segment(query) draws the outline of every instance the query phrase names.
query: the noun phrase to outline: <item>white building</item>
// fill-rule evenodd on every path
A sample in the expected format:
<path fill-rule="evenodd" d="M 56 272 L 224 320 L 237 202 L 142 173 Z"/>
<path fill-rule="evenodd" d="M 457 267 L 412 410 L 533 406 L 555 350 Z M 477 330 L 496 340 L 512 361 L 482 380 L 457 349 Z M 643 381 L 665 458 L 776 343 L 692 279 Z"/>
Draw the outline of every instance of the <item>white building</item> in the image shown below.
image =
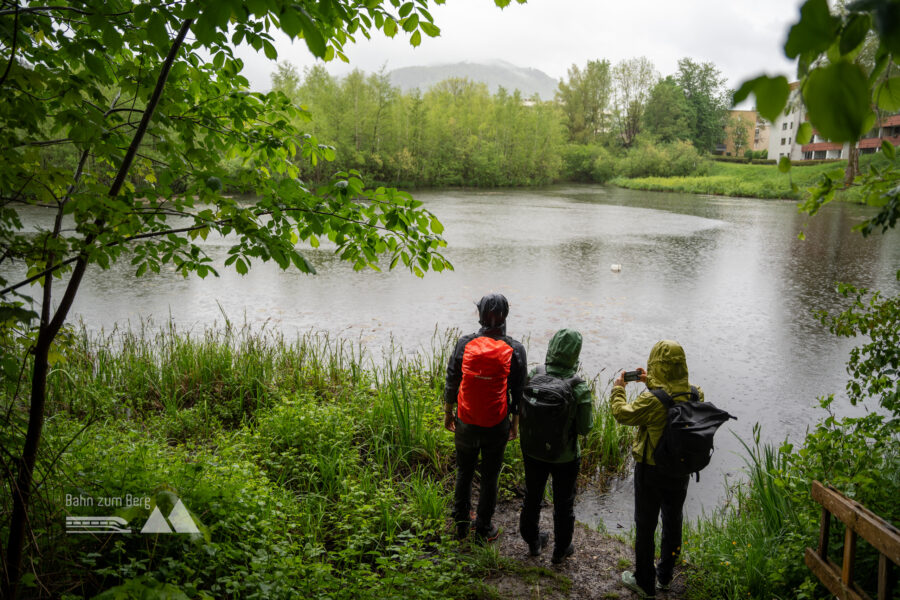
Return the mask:
<path fill-rule="evenodd" d="M 798 82 L 790 84 L 791 90 L 788 102 L 787 114 L 782 113 L 772 126 L 769 136 L 768 157 L 777 161 L 783 156 L 788 156 L 792 161 L 801 160 L 843 159 L 849 158 L 850 143 L 836 143 L 825 140 L 814 129 L 812 139 L 802 146 L 796 142 L 796 134 L 800 124 L 807 120 L 805 108 L 801 101 Z M 900 114 L 884 115 L 881 121 L 858 142 L 860 154 L 876 152 L 880 150 L 882 140 L 886 140 L 895 145 L 900 145 Z"/>
<path fill-rule="evenodd" d="M 781 113 L 773 124 L 769 132 L 768 159 L 778 160 L 785 155 L 792 160 L 800 160 L 804 159 L 802 147 L 796 141 L 796 135 L 799 127 L 806 119 L 805 108 L 801 100 L 798 81 L 790 84 L 791 91 L 789 96 L 786 113 Z"/>

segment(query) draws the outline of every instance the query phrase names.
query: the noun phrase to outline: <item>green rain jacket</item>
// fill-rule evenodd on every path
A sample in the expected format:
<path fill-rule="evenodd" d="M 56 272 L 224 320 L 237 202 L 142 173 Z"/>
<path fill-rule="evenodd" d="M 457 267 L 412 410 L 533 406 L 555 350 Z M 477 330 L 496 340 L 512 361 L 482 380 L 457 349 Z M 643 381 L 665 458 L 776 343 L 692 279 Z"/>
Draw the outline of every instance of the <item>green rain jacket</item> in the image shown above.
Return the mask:
<path fill-rule="evenodd" d="M 570 329 L 561 329 L 554 335 L 549 344 L 545 364 L 547 374 L 558 378 L 569 378 L 575 375 L 582 346 L 582 336 L 578 331 Z M 590 431 L 593 424 L 593 405 L 590 387 L 584 382 L 580 382 L 573 389 L 576 403 L 575 426 L 576 436 L 573 436 L 573 443 L 571 448 L 563 452 L 558 459 L 552 462 L 559 463 L 571 462 L 580 457 L 581 453 L 577 435 L 585 435 Z M 529 378 L 535 375 L 536 370 L 532 370 L 529 374 Z M 525 441 L 520 439 L 524 452 Z"/>
<path fill-rule="evenodd" d="M 614 386 L 611 394 L 610 404 L 614 418 L 621 424 L 639 427 L 632 450 L 636 461 L 644 461 L 644 446 L 649 443 L 646 453 L 646 464 L 654 465 L 653 452 L 658 443 L 666 424 L 667 412 L 662 403 L 649 391 L 644 391 L 631 403 L 627 403 L 625 388 L 621 386 Z M 656 343 L 651 350 L 647 365 L 647 385 L 648 389 L 663 388 L 676 402 L 689 400 L 690 395 L 674 397 L 677 393 L 689 393 L 691 388 L 688 377 L 688 370 L 684 351 L 679 343 L 669 340 L 663 340 Z M 700 401 L 704 399 L 703 391 L 698 387 Z"/>

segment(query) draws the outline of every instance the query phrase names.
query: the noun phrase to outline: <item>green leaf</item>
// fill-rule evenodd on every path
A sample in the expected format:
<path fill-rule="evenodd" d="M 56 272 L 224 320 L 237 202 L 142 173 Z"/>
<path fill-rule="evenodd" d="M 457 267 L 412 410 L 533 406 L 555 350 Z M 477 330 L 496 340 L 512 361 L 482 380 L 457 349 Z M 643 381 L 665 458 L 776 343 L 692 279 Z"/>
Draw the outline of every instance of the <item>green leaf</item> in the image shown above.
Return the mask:
<path fill-rule="evenodd" d="M 421 21 L 419 25 L 420 29 L 427 35 L 430 37 L 436 37 L 440 35 L 440 28 L 436 26 L 432 23 L 425 21 Z"/>
<path fill-rule="evenodd" d="M 267 40 L 263 40 L 263 46 L 265 55 L 271 60 L 277 59 L 277 51 L 271 42 Z"/>
<path fill-rule="evenodd" d="M 786 156 L 782 156 L 779 160 L 778 165 L 778 170 L 783 173 L 788 173 L 791 168 L 791 163 L 790 158 Z"/>
<path fill-rule="evenodd" d="M 875 28 L 883 45 L 896 56 L 900 55 L 900 3 L 895 0 L 882 0 L 878 5 L 874 13 Z"/>
<path fill-rule="evenodd" d="M 869 88 L 866 76 L 858 65 L 845 62 L 840 62 L 812 70 L 802 90 L 810 121 L 823 137 L 834 142 L 855 142 L 869 129 L 874 121 L 874 114 L 871 109 Z"/>
<path fill-rule="evenodd" d="M 326 54 L 326 42 L 320 27 L 315 23 L 305 11 L 301 11 L 299 15 L 301 23 L 304 39 L 309 49 L 313 55 L 319 58 L 325 58 Z"/>
<path fill-rule="evenodd" d="M 414 6 L 412 2 L 407 2 L 403 4 L 399 10 L 399 17 L 404 18 L 411 12 Z"/>
<path fill-rule="evenodd" d="M 892 143 L 887 140 L 882 140 L 881 144 L 881 148 L 883 153 L 886 157 L 892 161 L 895 160 L 896 154 L 895 147 Z"/>
<path fill-rule="evenodd" d="M 158 49 L 166 49 L 170 43 L 169 36 L 163 16 L 158 12 L 154 12 L 150 16 L 147 22 L 147 37 Z"/>
<path fill-rule="evenodd" d="M 383 29 L 384 33 L 387 37 L 392 37 L 396 34 L 397 30 L 397 24 L 392 18 L 387 18 L 384 23 Z"/>
<path fill-rule="evenodd" d="M 236 269 L 239 274 L 244 275 L 248 272 L 248 267 L 243 258 L 237 258 L 234 264 Z"/>
<path fill-rule="evenodd" d="M 842 55 L 848 54 L 860 46 L 865 39 L 871 26 L 871 19 L 868 14 L 855 14 L 850 19 L 841 34 L 839 48 Z"/>
<path fill-rule="evenodd" d="M 801 145 L 809 143 L 812 138 L 813 129 L 809 122 L 804 122 L 799 125 L 796 136 L 796 142 Z"/>
<path fill-rule="evenodd" d="M 414 32 L 418 27 L 419 17 L 415 13 L 403 21 L 403 29 L 408 32 Z"/>
<path fill-rule="evenodd" d="M 900 110 L 900 77 L 893 77 L 884 81 L 877 86 L 872 98 L 880 109 L 890 112 L 894 112 Z"/>
<path fill-rule="evenodd" d="M 808 52 L 818 53 L 826 51 L 835 40 L 840 23 L 840 19 L 831 15 L 828 5 L 827 0 L 808 0 L 801 8 L 800 20 L 790 30 L 784 48 L 786 55 L 790 58 L 795 58 L 801 54 Z"/>
<path fill-rule="evenodd" d="M 789 83 L 784 76 L 770 77 L 764 75 L 751 80 L 744 82 L 734 95 L 734 103 L 736 104 L 746 99 L 751 91 L 755 94 L 757 105 L 757 109 L 762 117 L 774 123 L 786 104 L 790 93 Z"/>
<path fill-rule="evenodd" d="M 281 29 L 292 39 L 296 37 L 302 30 L 302 22 L 298 10 L 290 6 L 287 6 L 281 15 L 280 20 Z"/>
<path fill-rule="evenodd" d="M 416 30 L 412 35 L 410 39 L 410 44 L 414 47 L 418 47 L 421 43 L 421 34 L 419 30 Z"/>

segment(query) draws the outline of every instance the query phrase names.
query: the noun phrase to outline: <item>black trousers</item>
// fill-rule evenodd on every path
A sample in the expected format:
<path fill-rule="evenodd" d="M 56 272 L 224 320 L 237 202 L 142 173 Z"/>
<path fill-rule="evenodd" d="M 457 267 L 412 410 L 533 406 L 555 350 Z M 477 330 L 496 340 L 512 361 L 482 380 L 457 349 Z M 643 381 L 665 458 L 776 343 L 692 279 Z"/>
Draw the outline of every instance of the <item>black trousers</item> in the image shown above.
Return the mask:
<path fill-rule="evenodd" d="M 575 522 L 574 506 L 577 480 L 580 464 L 580 459 L 564 463 L 550 463 L 524 455 L 525 479 L 526 490 L 520 517 L 520 534 L 528 544 L 537 541 L 539 534 L 539 522 L 541 506 L 548 477 L 552 475 L 552 487 L 554 511 L 554 547 L 560 552 L 566 549 L 572 541 Z"/>
<path fill-rule="evenodd" d="M 635 466 L 634 475 L 635 505 L 635 578 L 638 585 L 649 595 L 654 596 L 656 578 L 666 583 L 671 580 L 675 564 L 680 554 L 682 543 L 683 508 L 690 476 L 671 477 L 654 466 L 638 461 Z M 662 518 L 662 530 L 659 562 L 654 569 L 655 542 L 654 537 L 660 514 Z"/>
<path fill-rule="evenodd" d="M 488 428 L 465 424 L 457 418 L 455 438 L 457 473 L 454 500 L 453 518 L 456 523 L 468 523 L 470 519 L 472 481 L 481 456 L 479 472 L 480 476 L 480 484 L 475 526 L 477 533 L 489 534 L 498 496 L 498 482 L 509 433 L 510 421 L 506 419 L 496 426 Z"/>

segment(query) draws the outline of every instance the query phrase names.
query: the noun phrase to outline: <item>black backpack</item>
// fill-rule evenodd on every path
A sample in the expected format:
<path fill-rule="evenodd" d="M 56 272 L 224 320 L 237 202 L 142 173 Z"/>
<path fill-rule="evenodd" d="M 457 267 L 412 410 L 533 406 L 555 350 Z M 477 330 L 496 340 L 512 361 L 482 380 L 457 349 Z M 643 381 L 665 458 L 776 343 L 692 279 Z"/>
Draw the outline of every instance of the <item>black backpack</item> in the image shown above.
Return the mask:
<path fill-rule="evenodd" d="M 690 400 L 677 402 L 661 387 L 648 390 L 667 408 L 667 419 L 665 428 L 653 453 L 654 462 L 662 470 L 674 476 L 682 476 L 695 473 L 699 482 L 699 472 L 709 464 L 714 449 L 713 438 L 718 428 L 726 421 L 737 418 L 707 402 L 701 402 L 696 388 L 691 385 L 691 391 L 678 394 L 674 396 L 690 395 Z M 649 442 L 649 433 L 644 449 L 644 462 Z"/>
<path fill-rule="evenodd" d="M 574 426 L 576 403 L 574 392 L 575 385 L 584 381 L 576 376 L 566 379 L 548 375 L 545 367 L 542 365 L 537 368 L 535 375 L 528 380 L 524 390 L 524 399 L 520 411 L 521 442 L 523 453 L 534 458 L 551 462 L 559 458 L 566 449 L 572 447 L 575 435 Z"/>

